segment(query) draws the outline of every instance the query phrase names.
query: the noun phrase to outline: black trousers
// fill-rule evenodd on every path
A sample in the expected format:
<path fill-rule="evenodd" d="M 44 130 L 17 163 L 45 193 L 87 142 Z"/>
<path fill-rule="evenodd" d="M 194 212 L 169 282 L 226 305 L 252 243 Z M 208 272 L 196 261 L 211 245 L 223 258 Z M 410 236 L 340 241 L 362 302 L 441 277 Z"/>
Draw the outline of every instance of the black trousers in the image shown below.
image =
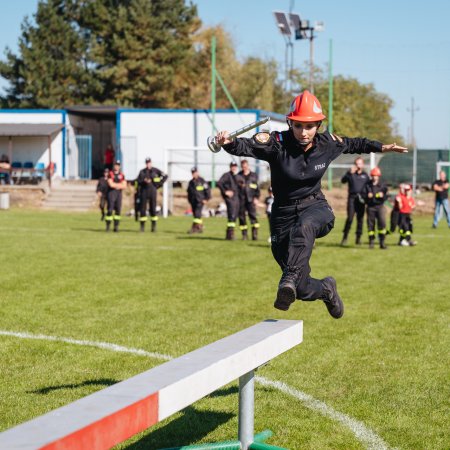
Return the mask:
<path fill-rule="evenodd" d="M 140 217 L 141 221 L 146 220 L 147 218 L 147 208 L 149 209 L 150 216 L 153 221 L 157 216 L 156 210 L 157 202 L 157 189 L 153 187 L 148 187 L 150 188 L 141 189 L 140 196 Z"/>
<path fill-rule="evenodd" d="M 351 227 L 355 214 L 357 219 L 357 226 L 356 235 L 361 237 L 363 230 L 363 221 L 365 209 L 365 204 L 359 200 L 360 196 L 355 194 L 348 195 L 347 208 L 347 217 L 344 229 L 344 236 L 347 237 L 350 231 Z"/>
<path fill-rule="evenodd" d="M 411 239 L 411 235 L 413 231 L 413 224 L 411 216 L 409 213 L 400 213 L 399 216 L 399 226 L 400 240 L 405 239 L 409 241 Z"/>
<path fill-rule="evenodd" d="M 249 217 L 250 221 L 252 225 L 259 223 L 256 216 L 256 207 L 252 201 L 247 201 L 244 199 L 240 199 L 239 214 L 239 222 L 241 230 L 247 229 L 246 214 L 247 213 Z"/>
<path fill-rule="evenodd" d="M 106 220 L 113 220 L 118 221 L 122 218 L 120 217 L 122 204 L 122 190 L 109 190 L 107 197 L 107 213 Z M 114 210 L 114 216 L 112 215 Z"/>
<path fill-rule="evenodd" d="M 104 213 L 105 207 L 106 209 L 107 201 L 107 195 L 103 194 L 102 194 L 100 198 L 100 202 L 99 206 L 102 213 Z"/>
<path fill-rule="evenodd" d="M 228 223 L 235 223 L 236 220 L 239 214 L 240 205 L 238 197 L 236 193 L 232 198 L 227 197 L 225 198 L 225 202 L 227 209 L 227 213 Z"/>
<path fill-rule="evenodd" d="M 322 295 L 322 285 L 321 280 L 310 277 L 311 268 L 309 264 L 315 240 L 325 236 L 333 229 L 335 218 L 333 212 L 324 197 L 307 200 L 300 204 L 285 206 L 279 206 L 274 203 L 272 207 L 271 222 L 271 243 L 273 256 L 283 271 L 287 266 L 300 268 L 300 275 L 297 285 L 297 298 L 306 301 L 319 299 Z"/>
<path fill-rule="evenodd" d="M 367 206 L 367 224 L 368 228 L 369 236 L 375 236 L 375 229 L 376 223 L 378 228 L 378 235 L 386 235 L 386 213 L 384 205 L 377 205 L 375 206 Z"/>
<path fill-rule="evenodd" d="M 202 215 L 203 203 L 201 202 L 195 202 L 191 203 L 191 204 L 194 221 L 194 223 L 202 223 Z"/>

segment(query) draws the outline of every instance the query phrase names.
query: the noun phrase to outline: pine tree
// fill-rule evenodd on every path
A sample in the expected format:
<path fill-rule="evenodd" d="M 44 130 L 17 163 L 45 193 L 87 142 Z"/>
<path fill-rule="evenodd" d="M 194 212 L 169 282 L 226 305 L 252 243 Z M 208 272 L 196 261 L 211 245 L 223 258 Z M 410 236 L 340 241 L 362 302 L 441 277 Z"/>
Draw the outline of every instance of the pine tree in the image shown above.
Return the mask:
<path fill-rule="evenodd" d="M 34 16 L 34 23 L 26 18 L 22 26 L 22 34 L 19 40 L 19 57 L 10 50 L 6 49 L 6 61 L 0 62 L 0 73 L 10 84 L 1 100 L 4 107 L 60 108 L 72 104 L 83 103 L 89 101 L 95 86 L 86 56 L 86 49 L 84 43 L 70 17 L 69 11 L 64 0 L 50 0 L 46 2 L 39 2 L 37 12 Z"/>

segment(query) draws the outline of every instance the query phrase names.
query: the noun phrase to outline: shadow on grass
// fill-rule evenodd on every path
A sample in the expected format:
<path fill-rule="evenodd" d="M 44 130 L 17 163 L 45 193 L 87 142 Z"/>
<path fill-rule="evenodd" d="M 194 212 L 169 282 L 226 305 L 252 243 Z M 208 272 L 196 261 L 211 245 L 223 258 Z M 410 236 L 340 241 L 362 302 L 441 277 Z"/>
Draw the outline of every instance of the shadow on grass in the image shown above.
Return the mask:
<path fill-rule="evenodd" d="M 178 446 L 183 446 L 192 444 L 198 441 L 213 431 L 218 427 L 233 418 L 234 414 L 223 412 L 200 411 L 190 406 L 183 410 L 183 415 L 169 423 L 165 426 L 152 432 L 138 441 L 125 447 L 128 450 L 140 450 L 159 449 Z"/>
<path fill-rule="evenodd" d="M 70 228 L 71 231 L 79 231 L 96 232 L 107 233 L 106 231 L 105 228 Z M 123 229 L 119 228 L 119 230 L 118 234 L 122 233 L 140 233 L 140 229 L 133 230 L 127 229 Z M 117 234 L 111 229 L 108 233 L 108 234 Z"/>
<path fill-rule="evenodd" d="M 222 241 L 225 242 L 225 239 L 223 238 L 215 237 L 211 236 L 207 236 L 195 234 L 195 235 L 178 236 L 177 239 L 187 240 L 191 239 L 200 240 Z"/>
<path fill-rule="evenodd" d="M 118 380 L 111 379 L 105 378 L 107 379 L 101 379 L 87 380 L 79 383 L 50 386 L 45 387 L 32 391 L 25 391 L 28 393 L 45 395 L 53 391 L 67 389 L 75 389 L 86 386 L 110 386 L 119 382 Z"/>

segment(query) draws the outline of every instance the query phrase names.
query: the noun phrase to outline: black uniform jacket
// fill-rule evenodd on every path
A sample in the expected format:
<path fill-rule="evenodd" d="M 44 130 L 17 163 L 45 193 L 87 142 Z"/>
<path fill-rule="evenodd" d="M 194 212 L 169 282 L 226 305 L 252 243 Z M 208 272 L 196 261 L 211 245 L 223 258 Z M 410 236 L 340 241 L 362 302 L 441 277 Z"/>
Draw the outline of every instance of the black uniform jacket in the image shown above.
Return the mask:
<path fill-rule="evenodd" d="M 351 173 L 351 171 L 347 171 L 345 175 L 342 177 L 341 182 L 344 183 L 348 183 L 348 191 L 349 195 L 363 194 L 365 189 L 366 184 L 370 181 L 369 175 L 363 171 L 360 173 L 354 172 L 356 173 Z"/>
<path fill-rule="evenodd" d="M 96 192 L 101 192 L 104 197 L 107 193 L 109 189 L 107 178 L 103 177 L 98 180 L 97 188 L 96 186 Z"/>
<path fill-rule="evenodd" d="M 199 177 L 196 179 L 191 179 L 188 185 L 187 194 L 188 192 L 188 199 L 189 203 L 193 204 L 202 202 L 204 200 L 209 200 L 211 196 L 211 192 L 208 184 L 203 178 Z"/>
<path fill-rule="evenodd" d="M 313 147 L 306 152 L 293 135 L 291 129 L 281 132 L 272 132 L 266 143 L 260 143 L 261 139 L 257 139 L 259 133 L 251 138 L 239 138 L 222 147 L 229 153 L 236 156 L 252 157 L 266 161 L 270 164 L 271 172 L 271 184 L 276 203 L 282 204 L 289 201 L 303 199 L 320 190 L 321 179 L 330 163 L 342 153 L 359 153 L 381 152 L 383 145 L 379 142 L 369 140 L 365 138 L 341 138 L 328 132 L 318 133 L 314 139 Z"/>
<path fill-rule="evenodd" d="M 375 185 L 371 179 L 365 186 L 364 189 L 363 195 L 366 202 L 369 207 L 377 206 L 379 205 L 383 205 L 387 198 L 387 192 L 388 190 L 386 185 L 379 182 Z M 372 197 L 369 199 L 369 193 L 372 193 Z"/>
<path fill-rule="evenodd" d="M 449 190 L 445 189 L 442 191 L 435 191 L 436 199 L 437 200 L 444 200 L 448 198 L 448 191 Z M 435 185 L 436 185 L 440 187 L 443 187 L 444 184 L 448 183 L 448 181 L 443 181 L 439 179 L 433 182 L 433 189 Z"/>
<path fill-rule="evenodd" d="M 241 170 L 238 175 L 239 177 L 238 182 L 240 199 L 248 202 L 252 202 L 256 198 L 260 198 L 260 190 L 258 184 L 258 176 L 255 172 L 250 172 L 247 176 Z"/>
<path fill-rule="evenodd" d="M 217 186 L 219 189 L 223 198 L 225 199 L 229 198 L 225 195 L 225 191 L 232 191 L 234 194 L 233 198 L 236 198 L 238 194 L 239 188 L 238 184 L 239 176 L 238 174 L 234 174 L 230 171 L 223 174 L 217 183 Z"/>
<path fill-rule="evenodd" d="M 137 179 L 140 189 L 145 189 L 155 187 L 153 188 L 158 188 L 162 186 L 165 181 L 167 180 L 167 176 L 160 170 L 154 167 L 150 169 L 145 168 L 140 171 Z M 146 179 L 150 180 L 150 182 L 143 181 Z"/>

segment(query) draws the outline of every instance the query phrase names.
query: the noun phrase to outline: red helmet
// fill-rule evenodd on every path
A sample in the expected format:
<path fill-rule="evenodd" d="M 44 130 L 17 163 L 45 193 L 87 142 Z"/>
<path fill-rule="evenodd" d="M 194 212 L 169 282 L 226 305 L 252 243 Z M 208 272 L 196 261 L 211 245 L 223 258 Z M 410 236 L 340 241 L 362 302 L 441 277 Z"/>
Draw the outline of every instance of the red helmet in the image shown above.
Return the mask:
<path fill-rule="evenodd" d="M 378 167 L 374 167 L 370 172 L 370 176 L 376 176 L 381 177 L 381 172 L 379 168 Z"/>
<path fill-rule="evenodd" d="M 312 122 L 321 121 L 327 117 L 322 113 L 322 108 L 317 98 L 306 89 L 305 91 L 296 97 L 292 101 L 287 119 L 290 120 L 302 122 Z"/>

